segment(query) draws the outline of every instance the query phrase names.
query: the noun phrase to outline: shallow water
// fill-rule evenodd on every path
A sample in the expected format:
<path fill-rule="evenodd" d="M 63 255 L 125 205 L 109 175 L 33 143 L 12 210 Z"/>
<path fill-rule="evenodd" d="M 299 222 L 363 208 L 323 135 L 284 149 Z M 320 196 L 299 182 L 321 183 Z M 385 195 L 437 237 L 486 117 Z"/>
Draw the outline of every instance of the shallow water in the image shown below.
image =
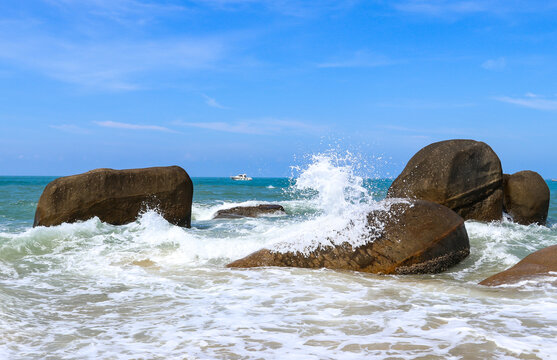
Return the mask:
<path fill-rule="evenodd" d="M 287 268 L 227 269 L 224 265 L 263 247 L 285 247 L 302 251 L 310 249 L 376 205 L 374 201 L 384 196 L 389 180 L 364 180 L 355 174 L 354 166 L 323 154 L 301 169 L 295 181 L 287 179 L 255 179 L 250 182 L 234 182 L 225 178 L 194 178 L 193 226 L 189 230 L 171 225 L 154 212 L 145 213 L 134 223 L 118 227 L 102 223 L 98 219 L 48 228 L 32 228 L 34 211 L 42 189 L 52 178 L 0 177 L 0 358 L 5 359 L 274 359 L 342 359 L 387 358 L 467 359 L 488 358 L 552 359 L 557 352 L 557 287 L 552 279 L 525 282 L 506 287 L 490 288 L 476 285 L 481 280 L 512 265 L 531 252 L 557 243 L 557 183 L 549 183 L 552 194 L 548 226 L 521 226 L 508 221 L 489 223 L 465 222 L 471 243 L 471 256 L 445 274 L 412 276 L 382 276 L 353 272 Z M 217 209 L 263 202 L 279 203 L 285 207 L 288 215 L 246 219 L 211 220 Z M 350 228 L 349 238 L 357 238 L 358 222 Z"/>

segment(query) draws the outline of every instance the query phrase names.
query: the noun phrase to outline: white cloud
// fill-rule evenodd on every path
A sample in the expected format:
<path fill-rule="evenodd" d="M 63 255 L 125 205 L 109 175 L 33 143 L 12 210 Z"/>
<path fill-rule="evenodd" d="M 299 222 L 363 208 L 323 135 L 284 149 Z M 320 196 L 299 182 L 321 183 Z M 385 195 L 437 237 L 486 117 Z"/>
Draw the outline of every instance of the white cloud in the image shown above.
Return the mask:
<path fill-rule="evenodd" d="M 400 11 L 411 13 L 415 13 L 433 16 L 440 16 L 452 14 L 465 14 L 489 11 L 489 1 L 462 1 L 440 0 L 408 0 L 395 3 L 394 8 Z"/>
<path fill-rule="evenodd" d="M 537 95 L 531 93 L 527 93 L 524 98 L 508 97 L 509 96 L 496 97 L 495 100 L 511 104 L 534 109 L 541 110 L 557 110 L 557 98 L 544 98 Z"/>
<path fill-rule="evenodd" d="M 495 59 L 490 59 L 486 61 L 481 65 L 483 69 L 490 70 L 503 70 L 506 66 L 506 60 L 503 56 L 499 58 Z"/>
<path fill-rule="evenodd" d="M 93 122 L 99 126 L 104 127 L 121 129 L 134 130 L 146 130 L 166 132 L 177 132 L 169 128 L 156 125 L 144 125 L 127 123 L 108 121 L 104 121 L 100 122 Z"/>
<path fill-rule="evenodd" d="M 325 128 L 318 126 L 297 121 L 270 119 L 266 118 L 259 120 L 241 121 L 229 123 L 227 122 L 187 122 L 179 121 L 174 123 L 177 125 L 200 128 L 217 131 L 235 133 L 257 135 L 269 135 L 281 133 L 311 133 L 322 132 Z"/>
<path fill-rule="evenodd" d="M 181 122 L 180 125 L 199 128 L 212 130 L 225 132 L 247 134 L 264 134 L 265 132 L 261 129 L 257 127 L 252 124 L 244 122 L 229 123 L 221 122 Z"/>
<path fill-rule="evenodd" d="M 216 101 L 216 99 L 210 97 L 204 94 L 201 95 L 205 98 L 205 102 L 208 106 L 221 109 L 230 109 L 227 107 L 222 105 Z"/>
<path fill-rule="evenodd" d="M 391 2 L 394 9 L 404 13 L 428 16 L 442 18 L 454 18 L 482 13 L 485 14 L 499 16 L 506 16 L 515 14 L 534 13 L 545 13 L 549 11 L 555 11 L 557 8 L 557 2 L 544 0 L 515 0 L 511 1 L 505 0 L 400 0 Z"/>
<path fill-rule="evenodd" d="M 168 3 L 164 4 L 153 1 L 129 0 L 42 0 L 46 3 L 67 12 L 79 17 L 81 15 L 88 16 L 92 15 L 121 23 L 145 24 L 157 16 L 170 15 L 176 12 L 181 12 L 187 10 L 185 6 Z"/>
<path fill-rule="evenodd" d="M 322 68 L 342 68 L 365 67 L 373 67 L 391 65 L 396 63 L 385 56 L 377 54 L 372 53 L 366 50 L 360 50 L 346 57 L 334 59 L 334 60 L 321 63 L 317 64 L 317 67 Z"/>
<path fill-rule="evenodd" d="M 51 125 L 48 127 L 55 129 L 66 132 L 70 133 L 79 134 L 90 134 L 91 132 L 90 130 L 83 128 L 73 124 L 64 124 L 60 125 Z"/>
<path fill-rule="evenodd" d="M 412 133 L 417 134 L 412 136 L 419 137 L 429 134 L 443 135 L 458 136 L 468 136 L 477 135 L 479 131 L 470 129 L 460 128 L 438 128 L 434 129 L 428 128 L 413 128 L 404 126 L 390 125 L 382 125 L 378 127 L 381 128 L 396 132 L 408 133 Z"/>
<path fill-rule="evenodd" d="M 123 23 L 133 23 L 140 24 L 147 23 L 157 16 L 173 15 L 177 12 L 188 12 L 195 14 L 200 9 L 209 9 L 219 11 L 267 11 L 277 13 L 284 16 L 299 17 L 308 17 L 331 13 L 335 13 L 351 8 L 362 0 L 321 0 L 317 1 L 297 0 L 191 0 L 187 2 L 180 0 L 169 0 L 165 1 L 147 0 L 43 0 L 44 2 L 75 13 L 86 13 Z"/>
<path fill-rule="evenodd" d="M 0 60 L 7 60 L 18 66 L 24 66 L 40 72 L 47 76 L 66 82 L 92 87 L 114 90 L 134 90 L 142 87 L 136 79 L 136 75 L 152 71 L 185 70 L 199 70 L 212 68 L 222 57 L 225 50 L 221 40 L 210 38 L 160 40 L 156 42 L 121 42 L 83 43 L 71 42 L 49 37 L 17 36 L 13 38 L 0 35 Z"/>
<path fill-rule="evenodd" d="M 349 9 L 361 0 L 323 0 L 317 1 L 295 0 L 196 0 L 195 3 L 206 5 L 216 9 L 232 11 L 242 10 L 248 8 L 254 9 L 258 7 L 287 16 L 300 17 L 309 17 L 332 12 L 337 13 L 342 10 Z"/>
<path fill-rule="evenodd" d="M 149 74 L 178 72 L 183 76 L 202 70 L 223 69 L 225 60 L 229 63 L 231 49 L 242 36 L 236 33 L 186 36 L 166 36 L 157 39 L 145 36 L 127 37 L 123 35 L 130 28 L 93 20 L 88 16 L 83 24 L 74 24 L 73 20 L 66 19 L 69 15 L 61 10 L 57 13 L 63 23 L 59 26 L 67 31 L 61 32 L 42 21 L 25 18 L 5 20 L 0 19 L 0 63 L 8 64 L 15 68 L 26 68 L 54 79 L 87 87 L 102 89 L 126 91 L 149 87 Z M 103 4 L 111 2 L 89 0 L 88 3 Z M 117 1 L 121 3 L 136 3 L 136 1 Z M 80 3 L 66 0 L 62 3 Z"/>
<path fill-rule="evenodd" d="M 425 100 L 411 99 L 402 99 L 400 100 L 387 102 L 375 103 L 374 106 L 385 108 L 399 108 L 422 109 L 435 109 L 456 108 L 460 108 L 473 107 L 477 104 L 470 102 L 438 102 Z"/>

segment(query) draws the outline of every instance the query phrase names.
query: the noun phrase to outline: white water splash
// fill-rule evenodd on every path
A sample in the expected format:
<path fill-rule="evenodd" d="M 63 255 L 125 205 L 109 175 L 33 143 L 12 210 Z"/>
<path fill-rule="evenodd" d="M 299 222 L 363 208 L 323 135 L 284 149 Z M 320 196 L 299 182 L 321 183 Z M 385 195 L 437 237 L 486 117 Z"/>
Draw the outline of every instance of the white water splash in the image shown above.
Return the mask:
<path fill-rule="evenodd" d="M 312 161 L 306 168 L 302 170 L 299 176 L 295 181 L 294 189 L 303 192 L 312 191 L 316 191 L 317 195 L 314 200 L 318 208 L 327 214 L 335 215 L 341 215 L 350 207 L 355 204 L 366 203 L 372 202 L 371 196 L 363 186 L 363 178 L 354 173 L 354 168 L 351 163 L 352 158 L 352 154 L 348 153 L 344 156 L 328 153 L 311 156 Z"/>
<path fill-rule="evenodd" d="M 309 164 L 305 168 L 297 167 L 293 170 L 299 171 L 299 176 L 295 180 L 291 190 L 305 196 L 310 203 L 317 209 L 317 213 L 302 223 L 295 224 L 280 232 L 269 248 L 274 251 L 283 252 L 298 252 L 306 255 L 321 246 L 332 246 L 347 243 L 355 247 L 359 246 L 368 241 L 363 235 L 369 231 L 366 215 L 372 210 L 389 208 L 391 202 L 377 202 L 373 200 L 372 195 L 363 185 L 363 178 L 355 173 L 355 156 L 348 152 L 343 155 L 329 152 L 321 154 L 313 155 Z"/>

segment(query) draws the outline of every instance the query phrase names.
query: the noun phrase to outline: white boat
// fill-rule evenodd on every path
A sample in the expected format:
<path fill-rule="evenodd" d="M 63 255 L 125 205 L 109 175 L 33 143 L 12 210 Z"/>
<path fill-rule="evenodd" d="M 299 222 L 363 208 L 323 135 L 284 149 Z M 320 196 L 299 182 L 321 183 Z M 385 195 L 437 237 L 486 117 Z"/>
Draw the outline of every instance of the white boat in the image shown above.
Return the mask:
<path fill-rule="evenodd" d="M 237 174 L 239 175 L 229 177 L 233 180 L 242 181 L 249 181 L 253 179 L 245 174 Z"/>

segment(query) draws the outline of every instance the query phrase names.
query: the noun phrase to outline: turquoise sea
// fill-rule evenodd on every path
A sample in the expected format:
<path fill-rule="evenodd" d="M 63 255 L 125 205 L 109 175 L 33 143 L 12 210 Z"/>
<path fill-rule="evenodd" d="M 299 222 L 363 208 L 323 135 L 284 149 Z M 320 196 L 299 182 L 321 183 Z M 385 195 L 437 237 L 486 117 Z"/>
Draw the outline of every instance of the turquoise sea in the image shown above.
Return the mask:
<path fill-rule="evenodd" d="M 472 246 L 469 258 L 444 274 L 412 276 L 383 276 L 341 271 L 286 268 L 228 269 L 224 265 L 263 247 L 282 242 L 301 250 L 333 235 L 384 197 L 391 180 L 362 178 L 353 167 L 323 156 L 301 169 L 295 178 L 257 178 L 248 182 L 233 181 L 228 178 L 195 178 L 192 229 L 173 226 L 155 212 L 146 212 L 134 223 L 115 227 L 95 219 L 47 228 L 32 228 L 35 207 L 43 188 L 55 177 L 0 177 L 0 359 L 362 359 L 367 358 L 418 359 L 552 359 L 557 352 L 557 285 L 549 278 L 496 288 L 477 286 L 478 281 L 511 266 L 529 253 L 557 243 L 557 182 L 547 181 L 552 195 L 547 226 L 521 226 L 508 219 L 494 223 L 465 222 Z M 246 219 L 212 220 L 213 214 L 220 208 L 273 202 L 283 205 L 288 215 Z"/>

